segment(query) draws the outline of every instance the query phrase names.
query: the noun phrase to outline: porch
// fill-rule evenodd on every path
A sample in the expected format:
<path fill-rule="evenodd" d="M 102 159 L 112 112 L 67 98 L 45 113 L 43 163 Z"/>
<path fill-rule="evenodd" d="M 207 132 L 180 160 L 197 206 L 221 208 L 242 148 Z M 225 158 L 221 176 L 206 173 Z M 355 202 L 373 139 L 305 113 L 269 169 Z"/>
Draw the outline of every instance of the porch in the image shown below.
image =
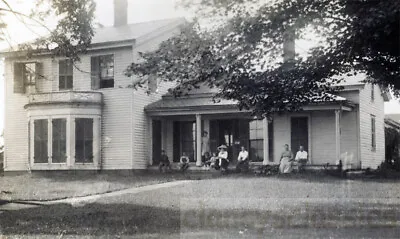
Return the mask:
<path fill-rule="evenodd" d="M 189 156 L 191 166 L 202 166 L 202 161 L 204 142 L 209 142 L 209 153 L 217 152 L 217 147 L 222 144 L 226 144 L 231 166 L 236 165 L 237 156 L 242 145 L 248 150 L 251 164 L 259 165 L 278 164 L 283 145 L 288 144 L 295 155 L 301 144 L 309 154 L 309 164 L 336 164 L 340 159 L 344 160 L 349 158 L 357 164 L 359 160 L 357 126 L 357 108 L 344 100 L 306 106 L 303 111 L 295 113 L 276 114 L 271 120 L 254 118 L 249 111 L 239 111 L 234 101 L 224 100 L 214 101 L 211 94 L 203 93 L 176 98 L 167 95 L 160 100 L 145 107 L 148 120 L 149 137 L 148 141 L 149 149 L 149 165 L 158 165 L 161 150 L 165 150 L 171 163 L 178 163 L 181 155 L 185 153 Z M 208 140 L 204 138 L 203 132 L 208 132 Z"/>

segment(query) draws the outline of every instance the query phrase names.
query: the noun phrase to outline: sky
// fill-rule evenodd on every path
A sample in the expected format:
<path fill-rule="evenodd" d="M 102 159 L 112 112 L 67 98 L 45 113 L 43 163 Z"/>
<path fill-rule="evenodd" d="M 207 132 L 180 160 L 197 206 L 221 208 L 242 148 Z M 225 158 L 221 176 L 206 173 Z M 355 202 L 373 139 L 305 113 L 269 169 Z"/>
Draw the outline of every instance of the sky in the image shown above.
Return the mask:
<path fill-rule="evenodd" d="M 179 17 L 188 17 L 192 16 L 189 12 L 182 9 L 177 9 L 175 8 L 177 0 L 128 0 L 128 9 L 129 13 L 128 18 L 128 23 L 132 23 L 148 21 L 160 19 Z M 3 20 L 8 24 L 6 35 L 10 35 L 9 41 L 0 41 L 0 49 L 8 48 L 10 44 L 13 45 L 34 39 L 39 35 L 47 33 L 45 32 L 37 24 L 29 22 L 30 28 L 29 29 L 17 19 L 13 15 L 11 18 L 3 17 Z M 96 22 L 97 22 L 105 26 L 112 26 L 113 22 L 113 0 L 96 0 Z M 0 61 L 0 132 L 2 132 L 4 125 L 4 80 L 3 65 Z M 16 10 L 29 14 L 32 7 L 34 7 L 35 0 L 8 0 L 9 4 Z M 4 7 L 3 6 L 0 2 L 0 7 Z"/>
<path fill-rule="evenodd" d="M 132 23 L 177 17 L 191 17 L 192 13 L 180 8 L 176 8 L 177 0 L 128 0 L 128 23 Z M 31 23 L 29 29 L 17 19 L 14 17 L 3 17 L 3 20 L 8 24 L 7 32 L 11 37 L 5 41 L 0 41 L 0 50 L 10 46 L 8 44 L 15 44 L 34 39 L 39 35 L 46 33 L 37 24 Z M 113 0 L 96 0 L 96 22 L 97 22 L 105 26 L 111 26 L 113 23 Z M 0 94 L 1 98 L 0 103 L 0 131 L 1 133 L 4 126 L 4 82 L 3 65 L 0 61 Z M 35 0 L 8 0 L 9 4 L 16 10 L 29 14 L 31 8 L 34 6 Z M 400 105 L 397 100 L 392 100 L 385 104 L 385 113 L 400 113 Z M 302 48 L 302 44 L 306 42 L 297 42 L 296 47 Z M 0 7 L 3 7 L 1 1 L 0 3 Z"/>

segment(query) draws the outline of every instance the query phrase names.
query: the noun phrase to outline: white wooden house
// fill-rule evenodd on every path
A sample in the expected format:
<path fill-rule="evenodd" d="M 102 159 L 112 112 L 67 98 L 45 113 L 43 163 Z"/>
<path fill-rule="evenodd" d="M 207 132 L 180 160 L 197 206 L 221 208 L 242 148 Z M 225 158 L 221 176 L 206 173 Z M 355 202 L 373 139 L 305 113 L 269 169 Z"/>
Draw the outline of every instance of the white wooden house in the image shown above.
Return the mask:
<path fill-rule="evenodd" d="M 274 116 L 272 121 L 253 119 L 248 112 L 239 111 L 233 101 L 223 100 L 216 102 L 211 101 L 213 91 L 201 88 L 184 97 L 174 98 L 166 93 L 170 83 L 156 82 L 148 87 L 158 87 L 148 96 L 145 89 L 134 90 L 131 86 L 136 78 L 124 76 L 124 71 L 130 62 L 139 60 L 139 52 L 154 50 L 163 41 L 179 32 L 179 26 L 184 23 L 184 19 L 171 19 L 126 25 L 126 15 L 123 11 L 116 14 L 115 26 L 98 29 L 87 54 L 81 56 L 81 61 L 72 66 L 66 58 L 52 58 L 47 54 L 42 54 L 26 60 L 23 52 L 9 51 L 1 53 L 5 60 L 5 150 L 4 171 L 50 170 L 87 170 L 144 169 L 157 162 L 161 149 L 165 149 L 171 161 L 177 161 L 182 152 L 188 153 L 192 161 L 200 165 L 201 151 L 201 132 L 209 131 L 211 151 L 216 150 L 217 145 L 226 144 L 232 159 L 240 146 L 244 145 L 249 148 L 251 161 L 265 164 L 278 163 L 282 146 L 289 143 L 294 151 L 300 145 L 304 145 L 310 156 L 310 163 L 317 164 L 329 163 L 334 164 L 341 158 L 349 168 L 376 168 L 384 159 L 384 102 L 389 96 L 378 87 L 360 83 L 360 79 L 348 81 L 335 102 L 307 106 L 301 113 L 290 113 Z"/>

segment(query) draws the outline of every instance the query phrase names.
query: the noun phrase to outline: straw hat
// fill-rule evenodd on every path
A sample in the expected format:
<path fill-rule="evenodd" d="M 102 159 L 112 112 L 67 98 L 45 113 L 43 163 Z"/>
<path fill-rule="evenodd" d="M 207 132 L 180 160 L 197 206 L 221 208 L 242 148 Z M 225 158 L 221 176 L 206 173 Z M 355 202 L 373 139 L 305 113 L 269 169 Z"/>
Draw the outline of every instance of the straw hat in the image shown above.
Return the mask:
<path fill-rule="evenodd" d="M 222 149 L 227 149 L 227 146 L 225 145 L 221 145 L 217 148 L 219 149 L 224 148 Z"/>

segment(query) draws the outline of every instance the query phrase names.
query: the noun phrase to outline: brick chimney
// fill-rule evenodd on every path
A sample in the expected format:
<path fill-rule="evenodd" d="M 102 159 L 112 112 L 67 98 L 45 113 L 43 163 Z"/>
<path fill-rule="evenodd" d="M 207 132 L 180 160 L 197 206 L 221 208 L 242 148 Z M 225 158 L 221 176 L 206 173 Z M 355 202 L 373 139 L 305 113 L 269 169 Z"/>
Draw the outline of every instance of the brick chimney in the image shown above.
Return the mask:
<path fill-rule="evenodd" d="M 127 25 L 127 18 L 128 4 L 127 0 L 114 0 L 114 27 L 123 26 L 123 25 Z"/>
<path fill-rule="evenodd" d="M 285 31 L 283 37 L 283 52 L 284 62 L 287 63 L 293 61 L 295 58 L 295 30 L 294 28 L 290 28 Z"/>

